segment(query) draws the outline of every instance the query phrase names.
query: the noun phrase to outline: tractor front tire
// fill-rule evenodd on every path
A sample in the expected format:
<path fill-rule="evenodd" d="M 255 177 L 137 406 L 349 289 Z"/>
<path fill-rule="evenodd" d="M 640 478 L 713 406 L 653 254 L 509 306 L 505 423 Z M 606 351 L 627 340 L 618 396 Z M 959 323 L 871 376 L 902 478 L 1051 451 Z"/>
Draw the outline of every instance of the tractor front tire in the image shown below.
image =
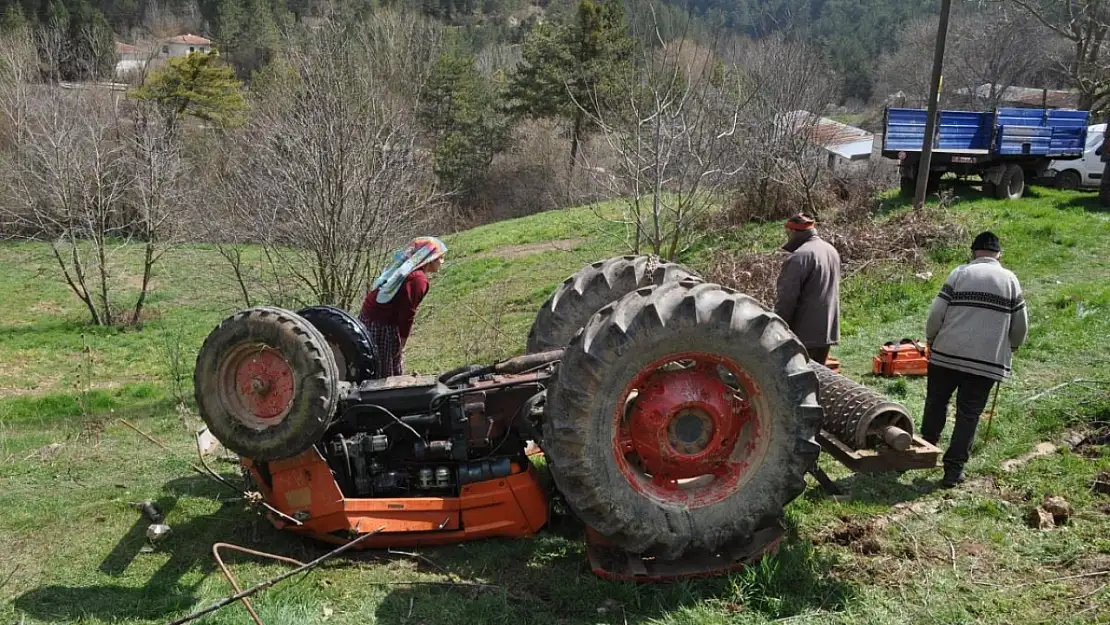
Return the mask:
<path fill-rule="evenodd" d="M 543 304 L 529 332 L 527 343 L 527 353 L 537 353 L 564 348 L 579 329 L 583 327 L 598 310 L 639 288 L 687 279 L 700 279 L 690 270 L 678 264 L 659 260 L 646 255 L 636 256 L 628 255 L 597 262 L 583 268 L 567 279 Z"/>
<path fill-rule="evenodd" d="M 297 314 L 309 321 L 323 336 L 332 350 L 339 373 L 339 380 L 357 383 L 366 380 L 376 378 L 376 361 L 373 347 L 366 329 L 356 318 L 340 308 L 320 305 L 299 310 Z"/>
<path fill-rule="evenodd" d="M 815 440 L 822 419 L 817 376 L 809 366 L 806 351 L 784 322 L 750 297 L 716 285 L 685 281 L 641 289 L 602 309 L 570 342 L 547 400 L 543 445 L 558 489 L 583 522 L 626 551 L 672 559 L 691 550 L 713 550 L 750 538 L 754 532 L 783 516 L 784 507 L 805 490 L 804 473 L 815 464 L 819 448 Z"/>
<path fill-rule="evenodd" d="M 206 339 L 198 355 L 194 376 L 195 396 L 201 416 L 214 436 L 226 447 L 239 455 L 262 461 L 291 457 L 309 448 L 320 439 L 330 424 L 337 406 L 339 373 L 335 360 L 323 334 L 304 318 L 289 311 L 277 308 L 259 307 L 240 312 L 224 320 Z"/>

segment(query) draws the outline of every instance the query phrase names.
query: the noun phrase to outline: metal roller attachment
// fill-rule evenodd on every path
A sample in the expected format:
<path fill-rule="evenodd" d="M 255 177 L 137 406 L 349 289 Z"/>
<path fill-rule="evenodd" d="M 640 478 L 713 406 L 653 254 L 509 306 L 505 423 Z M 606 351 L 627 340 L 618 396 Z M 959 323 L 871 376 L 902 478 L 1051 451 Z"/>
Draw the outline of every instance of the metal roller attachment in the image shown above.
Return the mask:
<path fill-rule="evenodd" d="M 911 446 L 914 430 L 913 421 L 905 407 L 884 397 L 878 393 L 835 372 L 820 364 L 810 363 L 819 380 L 819 401 L 825 412 L 823 428 L 853 449 L 869 449 L 884 444 L 898 451 L 905 451 Z"/>

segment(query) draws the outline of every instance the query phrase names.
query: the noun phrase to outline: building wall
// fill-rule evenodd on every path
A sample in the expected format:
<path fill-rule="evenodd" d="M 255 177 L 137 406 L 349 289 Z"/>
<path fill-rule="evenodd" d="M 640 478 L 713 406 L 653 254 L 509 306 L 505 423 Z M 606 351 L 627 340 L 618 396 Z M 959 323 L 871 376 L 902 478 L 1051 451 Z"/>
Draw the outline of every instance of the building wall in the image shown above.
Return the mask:
<path fill-rule="evenodd" d="M 160 52 L 160 56 L 179 57 L 183 57 L 193 52 L 202 52 L 206 53 L 211 51 L 211 45 L 186 44 L 176 43 L 163 43 Z"/>
<path fill-rule="evenodd" d="M 144 69 L 145 65 L 144 61 L 134 60 L 122 60 L 117 63 L 115 72 L 117 78 L 124 78 L 131 74 L 140 72 Z"/>

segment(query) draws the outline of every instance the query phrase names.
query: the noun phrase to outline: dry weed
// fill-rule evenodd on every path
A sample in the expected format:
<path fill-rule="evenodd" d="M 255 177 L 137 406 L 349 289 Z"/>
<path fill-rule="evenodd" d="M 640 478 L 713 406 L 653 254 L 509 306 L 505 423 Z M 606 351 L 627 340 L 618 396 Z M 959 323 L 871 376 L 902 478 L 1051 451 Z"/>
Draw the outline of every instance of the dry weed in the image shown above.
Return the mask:
<path fill-rule="evenodd" d="M 828 222 L 822 222 L 819 228 L 820 235 L 837 249 L 841 257 L 844 275 L 856 273 L 874 265 L 897 266 L 911 272 L 923 270 L 929 250 L 961 241 L 967 237 L 963 227 L 946 219 L 942 210 L 927 209 L 908 213 L 895 219 L 880 222 L 868 213 L 859 215 L 847 210 L 833 215 Z M 750 252 L 733 255 L 722 255 L 715 258 L 705 272 L 708 280 L 737 290 L 753 297 L 765 306 L 773 305 L 775 298 L 775 284 L 786 253 L 776 251 L 772 252 Z"/>
<path fill-rule="evenodd" d="M 738 255 L 724 255 L 716 257 L 706 272 L 706 278 L 710 281 L 736 290 L 752 297 L 766 307 L 772 307 L 776 297 L 775 286 L 777 278 L 785 253 L 768 253 L 750 252 Z"/>

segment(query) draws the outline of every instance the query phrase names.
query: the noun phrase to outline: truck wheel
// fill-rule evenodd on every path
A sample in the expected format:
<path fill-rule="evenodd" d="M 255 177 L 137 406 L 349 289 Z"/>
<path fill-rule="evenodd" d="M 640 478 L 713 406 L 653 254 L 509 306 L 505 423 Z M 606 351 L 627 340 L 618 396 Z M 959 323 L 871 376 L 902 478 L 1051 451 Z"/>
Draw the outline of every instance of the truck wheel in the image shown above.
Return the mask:
<path fill-rule="evenodd" d="M 930 172 L 926 184 L 926 195 L 932 195 L 938 192 L 943 172 Z"/>
<path fill-rule="evenodd" d="M 716 285 L 684 280 L 641 289 L 602 309 L 570 342 L 549 395 L 544 430 L 544 446 L 556 484 L 572 509 L 589 526 L 626 551 L 672 559 L 691 549 L 715 550 L 734 541 L 748 540 L 755 530 L 782 516 L 784 507 L 805 489 L 804 473 L 815 463 L 819 448 L 814 441 L 822 420 L 817 376 L 809 366 L 806 351 L 784 322 L 749 297 Z"/>
<path fill-rule="evenodd" d="M 221 444 L 239 455 L 265 461 L 294 456 L 316 443 L 330 424 L 338 399 L 337 381 L 339 374 L 332 352 L 321 332 L 305 319 L 289 311 L 276 308 L 259 307 L 240 312 L 224 320 L 206 339 L 198 355 L 194 377 L 196 399 L 201 417 Z"/>
<path fill-rule="evenodd" d="M 617 300 L 638 288 L 691 278 L 700 279 L 690 270 L 678 264 L 658 260 L 648 256 L 620 256 L 588 265 L 567 279 L 547 300 L 540 309 L 529 333 L 527 344 L 528 354 L 564 348 L 575 334 L 602 307 Z"/>
<path fill-rule="evenodd" d="M 315 306 L 298 310 L 297 314 L 309 321 L 324 337 L 332 351 L 339 373 L 339 381 L 359 382 L 376 378 L 376 363 L 373 346 L 366 330 L 358 320 L 344 310 L 330 306 Z"/>
<path fill-rule="evenodd" d="M 1054 178 L 1054 186 L 1059 189 L 1074 190 L 1079 188 L 1082 182 L 1080 174 L 1074 170 L 1066 170 L 1056 174 Z"/>
<path fill-rule="evenodd" d="M 1013 164 L 1009 164 L 1006 168 L 1000 183 L 997 187 L 996 196 L 1000 199 L 1018 199 L 1023 196 L 1025 186 L 1024 173 L 1020 166 Z"/>

